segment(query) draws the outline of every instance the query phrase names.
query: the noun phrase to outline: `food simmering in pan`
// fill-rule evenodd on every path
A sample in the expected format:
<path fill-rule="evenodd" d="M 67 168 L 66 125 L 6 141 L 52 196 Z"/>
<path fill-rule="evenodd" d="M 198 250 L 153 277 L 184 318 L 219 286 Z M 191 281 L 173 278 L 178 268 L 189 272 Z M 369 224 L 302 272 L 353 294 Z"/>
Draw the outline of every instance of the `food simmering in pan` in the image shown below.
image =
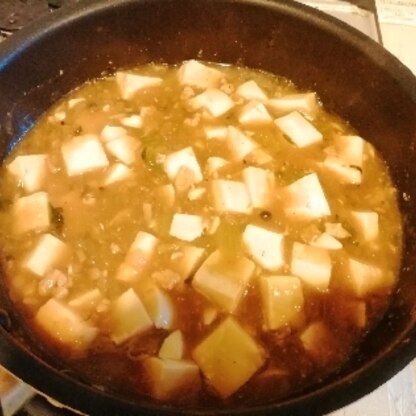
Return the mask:
<path fill-rule="evenodd" d="M 126 395 L 148 394 L 158 400 L 209 406 L 210 401 L 257 403 L 284 397 L 321 379 L 347 361 L 360 339 L 384 311 L 395 282 L 401 251 L 401 223 L 394 189 L 386 167 L 373 147 L 341 120 L 325 111 L 313 92 L 300 92 L 289 81 L 260 71 L 188 61 L 179 66 L 147 65 L 87 83 L 58 103 L 35 126 L 4 163 L 1 187 L 1 243 L 10 295 L 38 336 L 91 381 Z"/>

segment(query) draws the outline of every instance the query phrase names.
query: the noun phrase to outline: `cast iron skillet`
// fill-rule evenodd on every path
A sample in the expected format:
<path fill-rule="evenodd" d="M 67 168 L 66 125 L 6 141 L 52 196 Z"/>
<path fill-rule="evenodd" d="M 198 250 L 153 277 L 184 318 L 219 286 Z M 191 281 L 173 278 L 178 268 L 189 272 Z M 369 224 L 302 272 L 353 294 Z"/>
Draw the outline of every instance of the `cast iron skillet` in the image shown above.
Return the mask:
<path fill-rule="evenodd" d="M 62 363 L 47 353 L 31 336 L 10 303 L 6 288 L 1 286 L 0 363 L 37 389 L 67 406 L 89 414 L 116 416 L 133 414 L 148 415 L 196 414 L 281 415 L 314 415 L 330 411 L 359 398 L 390 378 L 416 355 L 415 307 L 416 303 L 416 204 L 416 79 L 406 68 L 373 41 L 343 24 L 306 7 L 286 1 L 238 0 L 199 1 L 195 0 L 109 0 L 105 1 L 87 1 L 72 9 L 59 12 L 22 31 L 0 46 L 0 149 L 3 157 L 49 106 L 63 95 L 86 80 L 112 72 L 116 68 L 142 64 L 150 61 L 172 63 L 192 58 L 243 65 L 266 70 L 288 77 L 301 87 L 317 91 L 329 110 L 336 112 L 373 143 L 387 161 L 394 181 L 400 191 L 400 205 L 405 225 L 404 252 L 399 284 L 391 306 L 384 318 L 365 340 L 360 350 L 340 372 L 317 386 L 282 402 L 253 408 L 225 409 L 218 400 L 218 410 L 184 409 L 161 405 L 139 396 L 134 403 L 114 396 L 98 386 L 88 385 Z"/>

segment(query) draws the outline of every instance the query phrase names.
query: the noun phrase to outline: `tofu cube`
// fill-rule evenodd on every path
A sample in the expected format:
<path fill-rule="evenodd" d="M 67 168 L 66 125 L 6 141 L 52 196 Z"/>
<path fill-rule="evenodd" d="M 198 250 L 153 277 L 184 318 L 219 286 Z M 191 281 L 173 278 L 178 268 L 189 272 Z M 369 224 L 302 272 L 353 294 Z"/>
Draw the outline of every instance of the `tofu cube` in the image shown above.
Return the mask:
<path fill-rule="evenodd" d="M 342 249 L 343 245 L 341 242 L 331 235 L 325 232 L 320 234 L 317 238 L 313 239 L 310 244 L 313 246 L 322 248 L 328 250 L 338 250 Z"/>
<path fill-rule="evenodd" d="M 70 256 L 70 251 L 68 247 L 64 242 L 50 234 L 43 234 L 38 240 L 36 244 L 23 261 L 22 267 L 40 277 L 45 276 L 46 273 L 56 268 L 66 266 Z"/>
<path fill-rule="evenodd" d="M 271 231 L 264 228 L 248 224 L 243 233 L 242 239 L 246 250 L 251 258 L 258 264 L 265 269 L 271 271 L 277 271 L 284 265 L 283 234 Z"/>
<path fill-rule="evenodd" d="M 119 161 L 127 165 L 132 165 L 135 161 L 136 156 L 135 154 L 140 144 L 137 140 L 132 137 L 128 136 L 123 136 L 110 141 L 105 144 L 106 150 L 115 158 Z"/>
<path fill-rule="evenodd" d="M 218 175 L 218 171 L 229 164 L 230 162 L 225 159 L 220 157 L 212 156 L 207 159 L 206 166 L 206 171 L 207 175 L 213 177 L 217 177 Z"/>
<path fill-rule="evenodd" d="M 68 307 L 52 298 L 39 308 L 35 316 L 35 322 L 39 328 L 60 345 L 71 348 L 73 350 L 85 350 L 97 336 L 98 332 L 96 328 L 85 321 L 75 312 Z"/>
<path fill-rule="evenodd" d="M 216 139 L 221 140 L 226 139 L 226 138 L 228 134 L 228 127 L 222 126 L 204 126 L 203 128 L 205 135 L 206 138 L 210 140 L 212 139 Z"/>
<path fill-rule="evenodd" d="M 323 139 L 323 135 L 305 118 L 297 111 L 294 111 L 276 119 L 275 123 L 280 130 L 288 137 L 290 141 L 298 147 L 302 148 L 321 142 Z"/>
<path fill-rule="evenodd" d="M 268 98 L 264 91 L 262 90 L 254 80 L 250 80 L 242 84 L 236 89 L 236 93 L 241 97 L 247 100 L 255 100 L 261 102 L 265 102 Z"/>
<path fill-rule="evenodd" d="M 259 147 L 257 143 L 238 129 L 232 126 L 228 126 L 228 136 L 226 140 L 227 146 L 230 152 L 232 160 L 236 161 L 240 161 L 243 159 L 257 148 Z"/>
<path fill-rule="evenodd" d="M 164 169 L 171 182 L 174 182 L 177 175 L 182 168 L 188 168 L 193 174 L 193 184 L 197 184 L 203 180 L 203 177 L 200 166 L 196 158 L 194 151 L 192 147 L 187 147 L 166 156 L 164 163 Z"/>
<path fill-rule="evenodd" d="M 178 78 L 181 85 L 187 85 L 198 88 L 203 89 L 215 87 L 219 85 L 220 81 L 224 76 L 222 72 L 216 69 L 207 66 L 202 64 L 195 60 L 189 60 L 181 65 L 178 71 Z"/>
<path fill-rule="evenodd" d="M 147 312 L 142 302 L 133 289 L 128 289 L 112 302 L 109 314 L 111 331 L 111 338 L 115 344 L 120 345 L 129 339 L 150 329 L 153 325 L 152 321 Z"/>
<path fill-rule="evenodd" d="M 87 318 L 95 311 L 98 304 L 104 300 L 104 297 L 99 289 L 95 288 L 88 291 L 72 299 L 68 302 L 68 306 L 73 310 L 81 315 L 82 317 Z"/>
<path fill-rule="evenodd" d="M 277 115 L 289 113 L 296 111 L 304 114 L 313 115 L 317 112 L 319 106 L 318 105 L 315 93 L 303 93 L 299 94 L 292 94 L 277 98 L 273 98 L 267 101 L 266 106 L 272 110 Z"/>
<path fill-rule="evenodd" d="M 216 250 L 207 258 L 195 274 L 192 283 L 193 288 L 203 295 L 216 305 L 229 313 L 233 313 L 238 307 L 244 292 L 255 271 L 255 264 L 250 260 L 244 257 L 234 258 L 230 259 L 221 252 Z"/>
<path fill-rule="evenodd" d="M 315 321 L 308 325 L 308 326 L 300 335 L 300 340 L 305 350 L 317 360 L 322 361 L 326 361 L 328 355 L 331 351 L 332 347 L 334 343 L 333 335 L 325 324 L 321 321 Z"/>
<path fill-rule="evenodd" d="M 304 307 L 304 300 L 302 286 L 300 279 L 292 276 L 262 276 L 260 279 L 260 286 L 265 328 L 272 331 L 280 329 L 288 326 L 296 328 L 300 327 L 305 322 Z"/>
<path fill-rule="evenodd" d="M 367 242 L 369 241 L 373 241 L 378 238 L 379 234 L 379 216 L 377 212 L 371 211 L 352 211 L 350 215 L 351 215 L 351 224 L 361 240 L 362 239 Z"/>
<path fill-rule="evenodd" d="M 180 361 L 176 360 L 162 359 L 155 357 L 150 357 L 143 360 L 143 365 L 148 375 L 150 387 L 150 395 L 156 399 L 161 401 L 174 399 L 184 395 L 188 396 L 199 390 L 200 386 L 200 377 L 198 365 L 190 361 Z"/>
<path fill-rule="evenodd" d="M 325 232 L 330 235 L 338 239 L 344 239 L 352 236 L 351 235 L 346 229 L 345 229 L 341 223 L 334 223 L 326 222 L 325 225 Z"/>
<path fill-rule="evenodd" d="M 201 264 L 206 255 L 206 249 L 190 245 L 184 245 L 174 254 L 176 254 L 172 260 L 172 268 L 185 280 L 192 276 Z"/>
<path fill-rule="evenodd" d="M 253 208 L 264 208 L 268 207 L 273 200 L 275 180 L 274 176 L 272 172 L 261 168 L 251 166 L 243 169 L 243 178 L 249 193 L 251 201 Z"/>
<path fill-rule="evenodd" d="M 211 182 L 210 188 L 214 209 L 219 213 L 226 213 L 249 214 L 251 213 L 253 208 L 248 190 L 244 183 L 236 181 L 218 179 Z"/>
<path fill-rule="evenodd" d="M 106 125 L 102 130 L 100 134 L 100 138 L 103 143 L 107 143 L 113 140 L 123 137 L 127 136 L 127 132 L 125 128 L 118 126 Z"/>
<path fill-rule="evenodd" d="M 184 357 L 184 347 L 185 349 L 184 342 L 182 333 L 180 330 L 176 330 L 168 335 L 164 340 L 159 351 L 159 358 L 163 359 L 180 360 Z"/>
<path fill-rule="evenodd" d="M 143 276 L 143 270 L 130 264 L 126 262 L 122 262 L 118 268 L 117 268 L 115 276 L 115 279 L 126 283 L 130 285 L 135 284 L 141 280 Z"/>
<path fill-rule="evenodd" d="M 133 176 L 133 171 L 128 167 L 122 163 L 115 163 L 109 167 L 105 174 L 103 182 L 103 186 L 108 186 L 130 178 Z"/>
<path fill-rule="evenodd" d="M 137 288 L 140 297 L 147 312 L 155 327 L 165 329 L 172 329 L 175 317 L 175 311 L 169 295 L 159 288 L 156 284 L 151 281 L 143 281 Z"/>
<path fill-rule="evenodd" d="M 238 120 L 241 124 L 245 125 L 263 125 L 268 124 L 273 122 L 272 118 L 264 105 L 264 104 L 253 101 L 251 101 L 241 108 L 238 118 Z"/>
<path fill-rule="evenodd" d="M 137 234 L 126 255 L 125 260 L 121 263 L 116 272 L 115 278 L 120 281 L 130 284 L 134 284 L 140 281 L 143 277 L 148 264 L 150 262 L 159 240 L 150 233 L 139 231 Z"/>
<path fill-rule="evenodd" d="M 28 193 L 39 191 L 44 188 L 48 172 L 47 157 L 45 154 L 33 154 L 31 155 L 25 155 L 17 156 L 7 167 L 8 171 L 15 176 L 20 186 Z"/>
<path fill-rule="evenodd" d="M 336 153 L 339 159 L 347 166 L 354 167 L 362 170 L 364 159 L 365 146 L 365 142 L 360 136 L 348 135 L 346 136 L 339 136 L 335 137 L 334 142 Z"/>
<path fill-rule="evenodd" d="M 208 382 L 217 392 L 221 398 L 226 398 L 230 396 L 246 383 L 263 365 L 265 361 L 265 354 L 263 350 L 256 342 L 237 322 L 234 318 L 228 317 L 195 348 L 192 353 L 192 357 L 202 371 Z"/>
<path fill-rule="evenodd" d="M 94 135 L 84 135 L 82 136 L 77 136 L 66 142 L 62 146 L 61 150 L 67 173 L 68 176 L 74 176 L 83 174 L 87 172 L 108 167 L 109 163 L 105 152 L 98 138 Z"/>
<path fill-rule="evenodd" d="M 166 184 L 168 185 L 163 185 L 156 187 L 154 191 L 158 201 L 160 204 L 162 206 L 170 208 L 174 206 L 175 200 L 175 189 L 173 185 L 171 184 Z"/>
<path fill-rule="evenodd" d="M 294 182 L 283 189 L 285 209 L 286 215 L 304 217 L 304 218 L 313 219 L 331 215 L 331 211 L 323 189 L 316 173 L 311 173 Z"/>
<path fill-rule="evenodd" d="M 329 156 L 325 158 L 323 163 L 323 167 L 331 173 L 341 184 L 345 184 L 358 185 L 362 183 L 362 174 L 361 170 L 355 167 L 351 166 L 347 166 L 339 157 Z"/>
<path fill-rule="evenodd" d="M 145 256 L 147 260 L 151 260 L 150 259 L 154 252 L 159 240 L 153 235 L 149 233 L 143 231 L 139 231 L 129 249 L 128 253 L 139 251 Z"/>
<path fill-rule="evenodd" d="M 134 97 L 137 92 L 144 89 L 160 86 L 163 80 L 158 77 L 154 77 L 144 76 L 136 74 L 126 72 L 118 71 L 116 74 L 116 82 L 119 88 L 120 94 L 124 100 L 128 100 Z"/>
<path fill-rule="evenodd" d="M 378 291 L 389 289 L 393 286 L 395 278 L 393 273 L 389 270 L 384 271 L 380 268 L 374 265 L 352 258 L 349 258 L 348 263 L 347 284 L 354 295 L 361 298 Z"/>
<path fill-rule="evenodd" d="M 189 242 L 194 240 L 200 237 L 203 233 L 204 229 L 203 220 L 201 216 L 195 215 L 175 213 L 172 220 L 169 233 L 171 236 Z"/>
<path fill-rule="evenodd" d="M 21 197 L 15 201 L 12 207 L 12 218 L 14 231 L 18 234 L 22 234 L 31 231 L 37 231 L 35 232 L 43 231 L 49 228 L 50 224 L 50 211 L 48 194 L 45 192 L 38 192 L 27 196 Z"/>
<path fill-rule="evenodd" d="M 192 107 L 197 110 L 202 108 L 207 110 L 213 117 L 219 117 L 225 114 L 229 111 L 234 107 L 234 103 L 232 99 L 225 93 L 221 90 L 212 88 L 208 88 L 203 92 L 190 100 Z"/>
<path fill-rule="evenodd" d="M 324 291 L 328 289 L 331 277 L 332 267 L 331 258 L 327 250 L 317 247 L 310 246 L 295 242 L 293 246 L 291 265 L 291 273 L 296 276 L 300 277 L 302 281 L 306 283 L 317 290 Z"/>
<path fill-rule="evenodd" d="M 131 115 L 121 119 L 120 122 L 123 126 L 133 128 L 141 128 L 143 125 L 143 120 L 141 116 L 139 115 Z"/>

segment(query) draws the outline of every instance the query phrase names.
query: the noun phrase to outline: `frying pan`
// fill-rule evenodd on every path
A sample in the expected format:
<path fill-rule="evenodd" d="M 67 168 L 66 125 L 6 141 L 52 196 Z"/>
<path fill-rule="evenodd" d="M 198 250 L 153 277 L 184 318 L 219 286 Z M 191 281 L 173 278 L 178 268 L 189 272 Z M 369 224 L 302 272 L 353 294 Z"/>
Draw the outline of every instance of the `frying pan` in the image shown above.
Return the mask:
<path fill-rule="evenodd" d="M 390 378 L 416 356 L 416 208 L 416 79 L 400 62 L 373 41 L 344 24 L 315 10 L 290 1 L 243 0 L 105 0 L 81 2 L 78 6 L 59 11 L 23 30 L 0 45 L 0 153 L 3 158 L 52 103 L 86 80 L 112 73 L 115 69 L 153 62 L 175 63 L 192 58 L 215 62 L 230 63 L 266 70 L 289 78 L 301 88 L 316 91 L 328 110 L 337 113 L 376 147 L 388 164 L 392 178 L 399 191 L 399 201 L 404 223 L 404 248 L 399 282 L 391 304 L 384 317 L 364 340 L 359 350 L 342 369 L 317 385 L 278 402 L 249 408 L 238 405 L 230 410 L 219 401 L 210 409 L 177 407 L 153 402 L 149 398 L 138 396 L 133 400 L 118 396 L 99 385 L 90 383 L 42 347 L 13 307 L 4 283 L 0 283 L 0 363 L 30 385 L 63 405 L 83 413 L 101 415 L 249 415 L 317 415 L 340 407 L 366 394 Z"/>

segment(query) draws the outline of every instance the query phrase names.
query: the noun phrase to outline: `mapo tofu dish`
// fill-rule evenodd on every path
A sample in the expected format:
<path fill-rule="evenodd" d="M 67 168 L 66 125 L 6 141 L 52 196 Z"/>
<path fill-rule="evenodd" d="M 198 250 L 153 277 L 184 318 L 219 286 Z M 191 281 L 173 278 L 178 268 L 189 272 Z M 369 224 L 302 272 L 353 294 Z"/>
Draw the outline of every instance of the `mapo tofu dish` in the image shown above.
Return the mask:
<path fill-rule="evenodd" d="M 385 165 L 372 145 L 338 117 L 326 111 L 313 91 L 299 91 L 290 81 L 262 71 L 190 60 L 175 66 L 151 64 L 126 70 L 89 82 L 69 94 L 46 113 L 6 159 L 2 169 L 0 223 L 3 231 L 0 240 L 6 283 L 14 303 L 39 340 L 87 380 L 128 397 L 147 395 L 159 401 L 207 408 L 213 403 L 262 403 L 286 397 L 318 382 L 344 364 L 368 331 L 382 316 L 395 285 L 401 254 L 401 224 L 396 192 Z"/>

